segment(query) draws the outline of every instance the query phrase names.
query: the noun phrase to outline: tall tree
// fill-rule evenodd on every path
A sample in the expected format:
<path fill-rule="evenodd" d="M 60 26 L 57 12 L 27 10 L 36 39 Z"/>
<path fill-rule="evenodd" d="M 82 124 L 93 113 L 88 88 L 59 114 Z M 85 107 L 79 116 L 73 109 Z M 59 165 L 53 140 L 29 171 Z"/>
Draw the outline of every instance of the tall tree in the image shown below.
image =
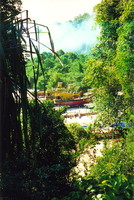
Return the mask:
<path fill-rule="evenodd" d="M 2 92 L 1 101 L 1 106 L 2 124 L 1 128 L 2 138 L 2 158 L 13 156 L 14 151 L 19 154 L 22 149 L 22 131 L 20 125 L 20 120 L 21 104 L 23 104 L 23 108 L 26 103 L 26 82 L 25 67 L 25 63 L 23 55 L 23 51 L 20 39 L 17 32 L 15 25 L 15 19 L 16 15 L 20 12 L 21 1 L 14 0 L 10 1 L 8 0 L 4 1 L 1 1 L 1 11 L 0 15 L 1 21 L 1 46 L 2 50 L 1 61 L 1 94 Z M 23 109 L 24 112 L 26 112 L 26 109 Z M 24 120 L 24 115 L 23 118 Z"/>
<path fill-rule="evenodd" d="M 126 113 L 125 109 L 129 107 L 131 111 L 132 110 L 129 102 L 132 102 L 132 89 L 130 89 L 132 85 L 133 80 L 130 76 L 130 70 L 132 73 L 132 64 L 133 56 L 131 52 L 132 50 L 132 38 L 133 22 L 131 22 L 133 16 L 132 11 L 133 1 L 127 1 L 129 2 L 118 0 L 104 0 L 99 4 L 95 7 L 96 13 L 96 19 L 97 23 L 101 26 L 101 31 L 100 35 L 99 42 L 92 51 L 92 53 L 88 61 L 88 66 L 87 75 L 85 79 L 89 85 L 95 88 L 96 103 L 97 103 L 99 108 L 102 112 L 106 112 L 110 116 L 117 120 L 121 117 L 121 113 Z M 130 90 L 129 100 L 126 101 L 125 95 L 126 91 Z M 129 86 L 129 82 L 131 82 L 131 86 Z M 123 94 L 119 92 L 123 90 Z M 125 79 L 126 84 L 123 83 Z M 125 101 L 126 105 L 122 102 Z M 123 54 L 124 50 L 126 52 Z M 129 115 L 130 118 L 130 112 Z"/>
<path fill-rule="evenodd" d="M 121 16 L 119 19 L 121 26 L 117 29 L 118 37 L 116 52 L 115 62 L 116 70 L 117 77 L 122 87 L 123 98 L 124 114 L 129 116 L 133 112 L 134 92 L 134 56 L 133 52 L 134 44 L 134 25 L 133 16 L 134 12 L 133 10 L 134 2 L 131 0 L 130 0 L 126 3 L 124 0 L 121 5 L 123 11 Z"/>

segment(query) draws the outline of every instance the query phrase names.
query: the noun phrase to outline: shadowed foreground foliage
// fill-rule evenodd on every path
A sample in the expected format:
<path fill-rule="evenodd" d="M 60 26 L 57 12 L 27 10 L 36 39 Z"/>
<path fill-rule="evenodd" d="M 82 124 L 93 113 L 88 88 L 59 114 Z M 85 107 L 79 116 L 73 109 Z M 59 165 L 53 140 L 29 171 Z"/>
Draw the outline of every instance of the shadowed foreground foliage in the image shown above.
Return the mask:
<path fill-rule="evenodd" d="M 19 199 L 50 199 L 54 196 L 60 197 L 66 193 L 69 189 L 69 184 L 68 180 L 70 170 L 74 164 L 71 153 L 75 146 L 73 139 L 60 117 L 60 112 L 54 111 L 53 106 L 50 102 L 42 103 L 37 100 L 37 89 L 36 85 L 37 81 L 38 71 L 35 80 L 35 93 L 33 97 L 33 101 L 29 101 L 27 95 L 28 79 L 26 75 L 25 65 L 26 65 L 24 53 L 27 47 L 22 45 L 22 41 L 25 42 L 23 35 L 23 31 L 27 34 L 29 41 L 31 59 L 33 58 L 32 51 L 36 52 L 38 60 L 38 68 L 42 67 L 41 59 L 37 47 L 32 42 L 29 35 L 28 29 L 25 29 L 25 23 L 28 27 L 28 12 L 26 12 L 26 19 L 19 18 L 18 14 L 20 13 L 20 1 L 14 0 L 12 2 L 3 0 L 1 3 L 1 25 L 0 29 L 1 37 L 1 47 L 0 51 L 1 63 L 0 75 L 1 83 L 0 91 L 2 95 L 0 96 L 1 104 L 0 116 L 2 120 L 1 127 L 1 168 L 0 166 L 1 174 L 0 187 L 1 195 L 8 198 Z M 34 67 L 34 61 L 33 63 L 33 69 Z"/>
<path fill-rule="evenodd" d="M 70 169 L 74 166 L 75 162 L 73 161 L 71 153 L 75 145 L 73 141 L 73 138 L 67 129 L 64 125 L 63 121 L 60 117 L 60 112 L 54 111 L 52 107 L 51 101 L 43 104 L 36 104 L 32 101 L 29 105 L 29 125 L 28 129 L 29 133 L 29 150 L 30 150 L 29 154 L 23 153 L 18 157 L 17 156 L 13 159 L 9 159 L 5 160 L 3 167 L 3 193 L 6 196 L 14 197 L 17 199 L 50 199 L 55 196 L 56 197 L 62 197 L 70 191 L 69 181 L 69 177 Z"/>

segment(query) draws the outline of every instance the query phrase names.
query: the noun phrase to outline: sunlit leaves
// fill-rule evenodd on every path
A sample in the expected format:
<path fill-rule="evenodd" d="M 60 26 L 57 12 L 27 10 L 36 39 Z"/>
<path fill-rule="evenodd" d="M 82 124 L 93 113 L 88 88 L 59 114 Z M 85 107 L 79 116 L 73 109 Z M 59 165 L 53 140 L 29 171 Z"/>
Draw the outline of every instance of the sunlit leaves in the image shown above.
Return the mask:
<path fill-rule="evenodd" d="M 123 23 L 126 21 L 130 22 L 133 21 L 134 17 L 133 19 L 134 15 L 134 1 L 132 0 L 127 0 L 129 1 L 123 0 L 121 2 L 121 7 L 122 5 L 123 12 L 119 19 L 121 19 L 119 20 Z"/>
<path fill-rule="evenodd" d="M 86 84 L 94 88 L 95 88 L 95 98 L 99 108 L 103 110 L 107 111 L 117 118 L 121 116 L 119 113 L 122 113 L 122 115 L 126 116 L 130 115 L 132 108 L 134 84 L 134 54 L 133 50 L 134 44 L 134 37 L 133 39 L 134 31 L 134 22 L 132 21 L 133 15 L 133 6 L 134 4 L 132 0 L 127 1 L 123 0 L 104 0 L 96 6 L 96 21 L 100 24 L 101 28 L 101 34 L 100 32 L 99 42 L 96 46 L 92 51 L 92 58 L 91 55 L 87 64 L 88 66 L 86 77 L 84 78 Z"/>
<path fill-rule="evenodd" d="M 120 14 L 117 10 L 116 8 L 118 5 L 120 1 L 121 0 L 103 0 L 102 2 L 95 7 L 96 12 L 97 10 L 96 21 L 101 25 L 103 25 L 103 23 L 108 22 L 117 18 L 121 15 Z"/>
<path fill-rule="evenodd" d="M 62 66 L 61 64 L 57 58 L 54 58 L 52 54 L 47 52 L 43 52 L 41 56 L 42 56 L 42 61 L 43 69 L 45 76 L 45 81 L 47 89 L 50 89 L 51 87 L 55 87 L 57 86 L 57 82 L 63 82 L 64 86 L 66 86 L 71 83 L 73 83 L 73 85 L 76 91 L 79 90 L 77 91 L 81 90 L 84 86 L 82 82 L 86 69 L 85 60 L 86 62 L 87 57 L 86 55 L 69 52 L 64 53 L 62 49 L 57 52 L 60 56 L 60 58 L 63 64 Z M 30 60 L 29 60 L 27 64 L 27 68 L 26 69 L 28 78 L 30 82 L 30 88 L 32 88 L 34 84 L 33 64 Z M 42 78 L 42 72 L 39 68 L 37 86 L 39 90 L 44 90 L 44 86 Z M 35 73 L 36 72 L 37 74 L 38 65 L 37 58 L 34 58 Z"/>
<path fill-rule="evenodd" d="M 124 23 L 124 25 L 120 28 L 118 30 L 119 37 L 118 38 L 116 56 L 115 60 L 116 62 L 116 69 L 117 77 L 121 85 L 124 92 L 124 103 L 128 105 L 130 107 L 130 111 L 133 104 L 134 86 L 134 54 L 133 50 L 134 44 L 134 36 L 133 38 L 134 32 L 134 22 L 128 22 L 128 21 Z"/>
<path fill-rule="evenodd" d="M 88 65 L 87 74 L 85 77 L 85 81 L 91 86 L 98 87 L 100 87 L 104 85 L 106 80 L 106 76 L 105 76 L 106 74 L 104 70 L 103 71 L 104 64 L 103 66 L 103 61 L 101 60 L 97 60 L 97 61 L 91 58 L 88 62 L 87 65 Z"/>

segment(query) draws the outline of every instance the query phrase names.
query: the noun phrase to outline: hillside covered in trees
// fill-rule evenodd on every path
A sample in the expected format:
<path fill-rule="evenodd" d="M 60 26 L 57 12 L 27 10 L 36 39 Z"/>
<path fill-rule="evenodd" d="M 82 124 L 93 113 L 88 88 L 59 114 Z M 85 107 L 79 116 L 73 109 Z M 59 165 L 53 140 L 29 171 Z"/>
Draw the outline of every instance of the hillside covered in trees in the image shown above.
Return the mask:
<path fill-rule="evenodd" d="M 85 75 L 86 69 L 86 61 L 88 56 L 81 54 L 77 54 L 72 52 L 68 52 L 66 53 L 62 50 L 57 51 L 58 56 L 59 54 L 60 62 L 58 58 L 55 58 L 53 54 L 48 52 L 45 52 L 41 54 L 42 61 L 43 65 L 43 70 L 45 75 L 44 79 L 43 74 L 41 68 L 38 73 L 38 77 L 37 86 L 38 90 L 42 90 L 43 91 L 47 89 L 51 89 L 52 87 L 56 87 L 58 82 L 63 82 L 63 83 L 65 87 L 69 84 L 73 84 L 73 87 L 75 91 L 86 90 L 85 86 L 82 81 Z M 30 59 L 27 63 L 26 71 L 30 82 L 29 87 L 31 90 L 34 86 L 34 78 L 32 66 L 32 62 Z M 36 57 L 35 60 L 35 69 L 37 75 L 37 68 L 38 62 Z"/>

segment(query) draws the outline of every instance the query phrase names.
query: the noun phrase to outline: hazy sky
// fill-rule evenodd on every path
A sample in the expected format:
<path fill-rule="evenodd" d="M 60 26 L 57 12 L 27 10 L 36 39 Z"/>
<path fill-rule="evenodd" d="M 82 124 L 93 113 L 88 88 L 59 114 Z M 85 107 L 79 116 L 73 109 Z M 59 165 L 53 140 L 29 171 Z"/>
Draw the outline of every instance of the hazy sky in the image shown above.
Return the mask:
<path fill-rule="evenodd" d="M 23 10 L 29 10 L 29 16 L 33 19 L 40 23 L 47 25 L 48 25 L 53 22 L 63 22 L 72 19 L 80 14 L 82 14 L 86 12 L 90 14 L 92 13 L 93 7 L 101 1 L 102 0 L 22 0 L 22 5 Z"/>
<path fill-rule="evenodd" d="M 93 30 L 94 22 L 93 18 L 87 23 L 82 25 L 79 29 L 77 29 L 72 25 L 68 23 L 67 22 L 67 21 L 72 20 L 77 16 L 85 13 L 92 14 L 93 10 L 93 8 L 96 4 L 100 3 L 101 0 L 22 0 L 22 9 L 24 10 L 28 10 L 29 12 L 29 16 L 31 19 L 36 21 L 36 23 L 39 23 L 49 27 L 54 43 L 56 51 L 60 49 L 64 50 L 65 51 L 76 51 L 80 49 L 82 45 L 88 46 L 88 45 L 92 46 L 96 41 L 96 39 L 99 33 L 99 29 Z M 46 38 L 48 34 L 44 33 L 46 34 L 40 34 L 40 36 L 42 43 L 48 46 L 50 44 L 48 39 Z M 41 47 L 41 51 L 45 51 L 48 50 L 43 48 L 45 47 Z M 61 22 L 60 26 L 57 25 L 56 22 Z"/>

